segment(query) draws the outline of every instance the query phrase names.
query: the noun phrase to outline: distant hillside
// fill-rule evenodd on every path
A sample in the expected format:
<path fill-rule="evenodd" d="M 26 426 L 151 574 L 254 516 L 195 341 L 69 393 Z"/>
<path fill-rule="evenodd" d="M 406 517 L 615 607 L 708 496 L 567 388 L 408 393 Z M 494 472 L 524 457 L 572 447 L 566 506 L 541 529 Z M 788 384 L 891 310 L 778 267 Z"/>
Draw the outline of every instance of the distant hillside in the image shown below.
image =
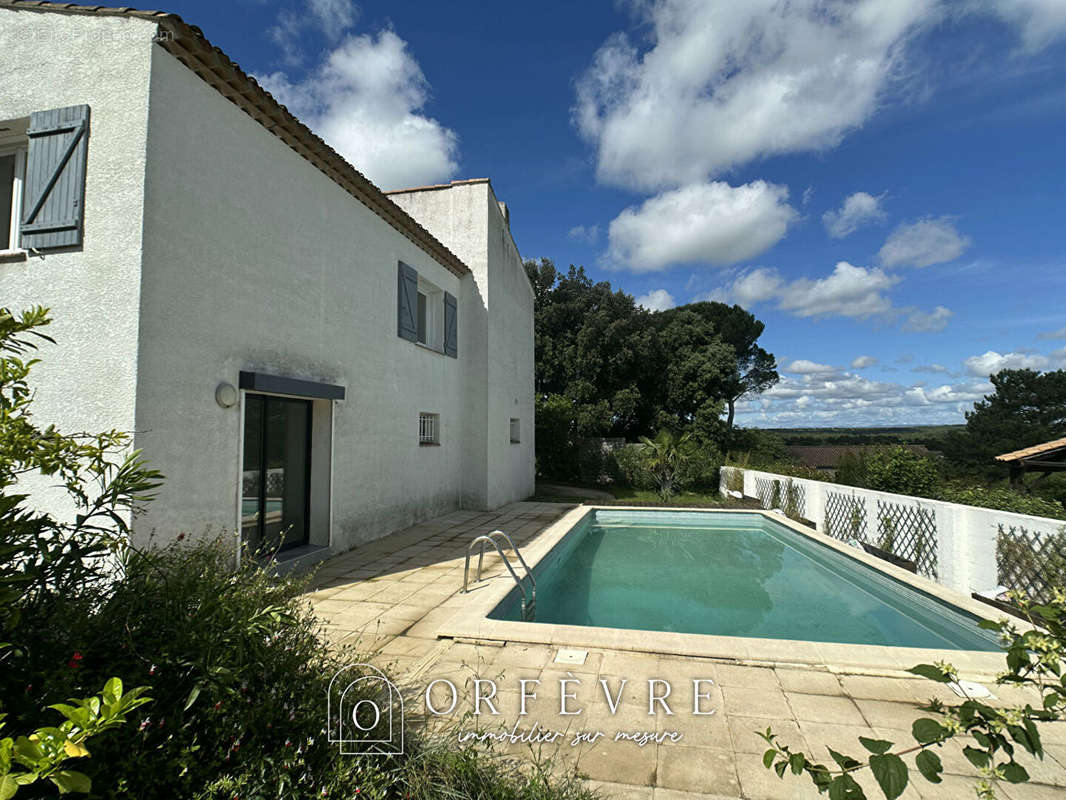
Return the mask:
<path fill-rule="evenodd" d="M 851 428 L 836 427 L 830 428 L 804 428 L 766 429 L 778 436 L 789 446 L 849 445 L 867 445 L 920 444 L 935 450 L 937 442 L 945 435 L 950 432 L 964 429 L 965 425 L 931 425 L 925 426 Z"/>

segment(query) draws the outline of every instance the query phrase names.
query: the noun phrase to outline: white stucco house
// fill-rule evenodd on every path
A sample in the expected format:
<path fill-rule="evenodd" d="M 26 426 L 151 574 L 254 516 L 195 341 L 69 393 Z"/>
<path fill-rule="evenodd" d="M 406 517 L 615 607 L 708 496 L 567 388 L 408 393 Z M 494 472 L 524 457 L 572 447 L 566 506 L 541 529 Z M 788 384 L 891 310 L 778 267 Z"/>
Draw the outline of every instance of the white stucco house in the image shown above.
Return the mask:
<path fill-rule="evenodd" d="M 37 417 L 69 431 L 123 429 L 167 480 L 157 499 L 134 522 L 134 533 L 159 539 L 238 530 L 246 542 L 281 546 L 297 560 L 342 550 L 453 509 L 491 509 L 533 494 L 533 295 L 509 228 L 508 212 L 484 178 L 384 194 L 280 105 L 199 31 L 172 14 L 0 0 L 0 305 L 16 311 L 38 303 L 52 308 L 54 346 L 47 347 L 35 375 Z M 38 483 L 38 502 L 60 504 L 59 492 Z"/>

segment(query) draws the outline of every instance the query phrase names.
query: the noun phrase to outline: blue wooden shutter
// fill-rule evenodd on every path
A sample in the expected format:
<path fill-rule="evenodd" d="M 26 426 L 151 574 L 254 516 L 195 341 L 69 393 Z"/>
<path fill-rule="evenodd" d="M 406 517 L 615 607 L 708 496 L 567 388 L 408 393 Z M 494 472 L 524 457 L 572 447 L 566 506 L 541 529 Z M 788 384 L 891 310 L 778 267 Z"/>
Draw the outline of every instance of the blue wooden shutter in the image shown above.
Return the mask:
<path fill-rule="evenodd" d="M 444 294 L 444 351 L 447 356 L 457 357 L 457 303 L 456 298 L 446 291 Z"/>
<path fill-rule="evenodd" d="M 29 139 L 20 243 L 23 248 L 43 249 L 76 246 L 82 243 L 86 159 L 90 110 L 87 104 L 32 113 L 27 134 Z"/>
<path fill-rule="evenodd" d="M 398 336 L 412 342 L 417 341 L 417 296 L 418 278 L 416 270 L 403 262 L 399 262 L 398 277 Z"/>

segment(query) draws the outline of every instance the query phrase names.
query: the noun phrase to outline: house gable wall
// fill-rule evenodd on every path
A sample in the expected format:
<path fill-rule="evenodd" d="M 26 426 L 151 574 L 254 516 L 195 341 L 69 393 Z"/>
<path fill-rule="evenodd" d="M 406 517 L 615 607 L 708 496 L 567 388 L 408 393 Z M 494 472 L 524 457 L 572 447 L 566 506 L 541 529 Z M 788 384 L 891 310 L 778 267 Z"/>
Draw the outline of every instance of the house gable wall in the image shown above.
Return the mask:
<path fill-rule="evenodd" d="M 161 538 L 235 525 L 240 478 L 240 408 L 219 408 L 213 396 L 218 382 L 236 383 L 239 370 L 264 372 L 346 386 L 346 398 L 335 405 L 333 428 L 332 547 L 339 551 L 417 521 L 459 507 L 466 351 L 460 346 L 458 360 L 430 351 L 397 337 L 397 264 L 403 260 L 435 285 L 459 298 L 460 339 L 472 313 L 462 281 L 195 76 L 161 47 L 153 53 L 145 208 L 145 250 L 139 352 L 141 378 L 137 401 L 137 443 L 170 478 L 139 530 L 154 529 Z M 424 411 L 441 414 L 441 447 L 418 446 L 418 413 Z"/>

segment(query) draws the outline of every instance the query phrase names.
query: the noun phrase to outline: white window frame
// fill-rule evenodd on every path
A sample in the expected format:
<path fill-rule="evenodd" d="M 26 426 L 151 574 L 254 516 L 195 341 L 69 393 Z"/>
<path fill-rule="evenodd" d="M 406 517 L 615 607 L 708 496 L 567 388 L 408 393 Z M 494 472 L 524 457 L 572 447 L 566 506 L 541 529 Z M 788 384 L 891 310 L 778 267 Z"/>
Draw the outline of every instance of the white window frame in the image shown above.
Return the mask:
<path fill-rule="evenodd" d="M 521 444 L 521 422 L 520 418 L 510 418 L 510 444 Z"/>
<path fill-rule="evenodd" d="M 444 290 L 419 276 L 417 293 L 426 296 L 426 341 L 415 341 L 418 345 L 439 353 L 443 353 L 444 343 Z M 418 321 L 416 307 L 416 326 Z"/>
<path fill-rule="evenodd" d="M 23 145 L 7 146 L 0 146 L 0 156 L 15 155 L 14 179 L 12 187 L 10 229 L 8 242 L 0 242 L 0 256 L 22 254 L 26 251 L 19 247 L 19 241 L 24 191 L 27 147 Z"/>
<path fill-rule="evenodd" d="M 419 412 L 419 446 L 440 446 L 440 414 L 431 412 Z"/>

